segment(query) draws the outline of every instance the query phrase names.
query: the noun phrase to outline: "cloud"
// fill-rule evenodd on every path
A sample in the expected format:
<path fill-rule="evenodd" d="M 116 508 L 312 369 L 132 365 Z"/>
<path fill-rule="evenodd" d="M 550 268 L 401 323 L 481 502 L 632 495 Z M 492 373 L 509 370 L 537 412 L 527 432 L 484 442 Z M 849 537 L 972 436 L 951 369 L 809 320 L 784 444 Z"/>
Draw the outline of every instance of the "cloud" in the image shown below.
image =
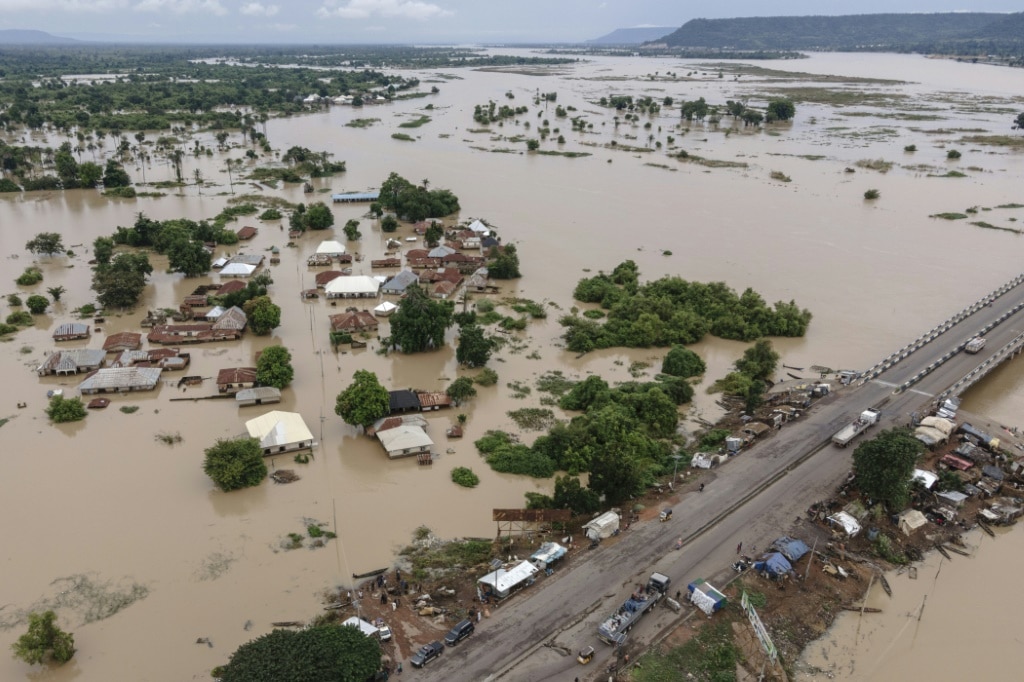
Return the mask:
<path fill-rule="evenodd" d="M 128 0 L 0 0 L 0 11 L 17 11 L 34 10 L 38 11 L 83 12 L 103 12 L 123 8 L 128 5 Z"/>
<path fill-rule="evenodd" d="M 239 8 L 239 12 L 244 15 L 253 16 L 260 16 L 271 17 L 277 14 L 280 9 L 278 5 L 265 5 L 260 2 L 250 2 L 243 5 Z"/>
<path fill-rule="evenodd" d="M 218 0 L 142 0 L 133 7 L 137 11 L 162 12 L 166 11 L 178 14 L 198 12 L 210 13 L 221 17 L 229 12 Z"/>
<path fill-rule="evenodd" d="M 330 18 L 365 19 L 375 16 L 411 19 L 422 21 L 437 17 L 449 16 L 453 13 L 435 4 L 418 0 L 345 0 L 344 4 L 339 4 L 339 0 L 325 0 L 323 5 L 317 11 L 317 15 L 323 18 Z"/>

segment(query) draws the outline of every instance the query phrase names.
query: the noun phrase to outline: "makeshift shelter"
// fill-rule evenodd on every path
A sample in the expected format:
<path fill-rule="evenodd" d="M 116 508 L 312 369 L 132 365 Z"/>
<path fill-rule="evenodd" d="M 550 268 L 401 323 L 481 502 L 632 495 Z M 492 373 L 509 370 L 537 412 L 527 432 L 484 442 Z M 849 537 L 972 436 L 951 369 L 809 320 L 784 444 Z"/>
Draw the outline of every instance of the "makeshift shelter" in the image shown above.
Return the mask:
<path fill-rule="evenodd" d="M 724 594 L 702 579 L 699 579 L 688 584 L 687 588 L 689 595 L 689 600 L 703 612 L 709 616 L 724 607 L 727 603 L 727 599 Z"/>
<path fill-rule="evenodd" d="M 344 626 L 355 627 L 363 634 L 368 637 L 374 637 L 378 635 L 379 630 L 376 626 L 363 619 L 353 616 L 342 622 L 341 625 Z"/>
<path fill-rule="evenodd" d="M 597 517 L 583 526 L 584 533 L 588 539 L 593 540 L 603 539 L 611 536 L 618 530 L 620 518 L 619 514 L 613 511 L 609 511 Z"/>
<path fill-rule="evenodd" d="M 810 552 L 810 548 L 801 540 L 783 536 L 775 541 L 771 546 L 792 562 L 797 561 L 805 555 Z"/>
<path fill-rule="evenodd" d="M 928 521 L 924 514 L 918 510 L 911 509 L 905 511 L 898 515 L 898 520 L 897 524 L 899 528 L 905 535 L 909 536 L 919 528 L 926 525 Z"/>
<path fill-rule="evenodd" d="M 911 481 L 919 480 L 926 489 L 930 490 L 938 480 L 938 475 L 933 472 L 920 469 L 914 469 Z"/>
<path fill-rule="evenodd" d="M 530 560 L 538 569 L 545 569 L 565 556 L 567 549 L 557 543 L 552 542 L 548 542 L 541 545 L 537 552 L 531 555 Z"/>
<path fill-rule="evenodd" d="M 386 317 L 391 315 L 398 307 L 397 305 L 389 301 L 385 301 L 373 308 L 373 315 L 380 317 Z"/>
<path fill-rule="evenodd" d="M 765 574 L 769 577 L 774 579 L 778 579 L 792 572 L 792 566 L 788 559 L 779 552 L 775 552 L 768 555 L 760 561 L 754 563 L 753 568 L 760 573 Z"/>
<path fill-rule="evenodd" d="M 500 568 L 478 579 L 478 591 L 482 597 L 490 597 L 501 599 L 508 597 L 512 592 L 530 583 L 538 570 L 535 566 L 528 561 L 523 561 L 516 566 L 508 570 Z"/>
<path fill-rule="evenodd" d="M 844 511 L 840 511 L 827 518 L 831 526 L 840 528 L 847 536 L 852 537 L 858 534 L 861 530 L 861 526 L 857 520 L 850 514 Z"/>

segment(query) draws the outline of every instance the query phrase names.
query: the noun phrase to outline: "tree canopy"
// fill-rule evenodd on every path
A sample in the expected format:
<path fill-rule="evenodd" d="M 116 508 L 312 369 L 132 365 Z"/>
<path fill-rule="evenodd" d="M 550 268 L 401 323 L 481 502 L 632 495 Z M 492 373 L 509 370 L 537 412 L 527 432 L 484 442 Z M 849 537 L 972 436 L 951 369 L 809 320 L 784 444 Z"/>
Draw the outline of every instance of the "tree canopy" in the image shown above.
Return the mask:
<path fill-rule="evenodd" d="M 853 467 L 858 488 L 866 495 L 875 501 L 886 504 L 890 510 L 898 510 L 904 507 L 909 499 L 911 478 L 918 458 L 924 451 L 924 445 L 906 428 L 894 428 L 879 433 L 875 438 L 862 442 L 855 450 L 853 456 Z"/>
<path fill-rule="evenodd" d="M 793 118 L 795 114 L 795 106 L 792 101 L 785 99 L 771 100 L 767 107 L 767 111 L 766 116 L 769 121 L 786 121 Z"/>
<path fill-rule="evenodd" d="M 599 303 L 608 311 L 604 325 L 578 315 L 566 315 L 559 322 L 567 329 L 563 335 L 569 350 L 580 353 L 614 346 L 645 347 L 695 343 L 709 333 L 726 339 L 750 341 L 766 336 L 803 336 L 810 322 L 811 313 L 798 307 L 795 302 L 778 302 L 770 309 L 761 296 L 749 288 L 740 295 L 721 282 L 707 284 L 687 281 L 677 277 L 666 277 L 640 285 L 638 268 L 634 262 L 626 261 L 615 268 L 611 274 L 602 274 L 580 280 L 573 295 L 582 302 Z"/>
<path fill-rule="evenodd" d="M 60 664 L 67 663 L 76 653 L 73 634 L 62 631 L 56 624 L 56 615 L 51 609 L 42 613 L 33 612 L 28 615 L 29 624 L 28 631 L 20 636 L 12 646 L 14 656 L 31 665 L 38 664 L 50 659 Z"/>
<path fill-rule="evenodd" d="M 743 356 L 734 364 L 737 370 L 755 379 L 763 381 L 769 379 L 776 369 L 780 356 L 773 348 L 771 342 L 766 339 L 760 339 L 752 346 L 745 350 Z"/>
<path fill-rule="evenodd" d="M 332 624 L 323 624 L 296 631 L 278 629 L 240 646 L 232 655 L 229 663 L 216 669 L 213 673 L 223 682 L 278 682 L 289 680 L 308 682 L 364 682 L 372 677 L 381 666 L 381 649 L 376 639 L 368 637 L 355 627 Z"/>
<path fill-rule="evenodd" d="M 63 244 L 62 237 L 59 233 L 51 232 L 42 232 L 37 234 L 34 238 L 27 242 L 25 247 L 30 253 L 41 255 L 50 256 L 64 252 L 65 248 Z"/>
<path fill-rule="evenodd" d="M 47 408 L 45 410 L 48 417 L 55 423 L 63 423 L 83 420 L 87 415 L 85 407 L 80 397 L 68 398 L 59 395 L 55 395 L 50 398 Z"/>
<path fill-rule="evenodd" d="M 268 471 L 259 442 L 256 438 L 241 438 L 237 439 L 218 439 L 215 444 L 205 450 L 204 471 L 222 491 L 226 492 L 257 485 L 267 476 Z"/>
<path fill-rule="evenodd" d="M 309 205 L 306 210 L 304 216 L 304 221 L 307 228 L 311 230 L 325 230 L 334 225 L 334 217 L 330 208 L 323 202 L 316 202 Z"/>
<path fill-rule="evenodd" d="M 281 308 L 272 302 L 269 296 L 263 295 L 250 299 L 243 304 L 243 309 L 248 318 L 248 326 L 253 333 L 259 335 L 267 335 L 280 325 L 281 317 Z"/>
<path fill-rule="evenodd" d="M 153 270 L 145 253 L 119 253 L 107 264 L 99 263 L 95 268 L 92 288 L 96 291 L 99 302 L 106 308 L 129 308 L 137 303 L 146 285 L 146 278 Z"/>
<path fill-rule="evenodd" d="M 514 244 L 508 244 L 502 247 L 493 247 L 488 254 L 488 275 L 494 279 L 515 279 L 521 277 L 520 264 L 516 248 Z"/>
<path fill-rule="evenodd" d="M 449 190 L 439 189 L 429 189 L 422 185 L 415 185 L 393 171 L 382 184 L 378 200 L 381 206 L 395 212 L 399 217 L 416 222 L 431 218 L 443 217 L 456 212 L 460 209 L 458 198 Z"/>
<path fill-rule="evenodd" d="M 355 426 L 361 426 L 365 428 L 373 424 L 376 420 L 388 415 L 390 411 L 390 397 L 388 391 L 379 382 L 375 373 L 367 370 L 357 370 L 353 375 L 353 382 L 336 397 L 335 413 L 348 423 Z"/>
<path fill-rule="evenodd" d="M 266 348 L 262 351 L 257 362 L 257 381 L 259 385 L 284 389 L 290 384 L 294 376 L 294 370 L 291 363 L 292 357 L 288 349 L 280 345 L 274 345 Z"/>
<path fill-rule="evenodd" d="M 25 301 L 26 306 L 32 314 L 43 314 L 49 306 L 50 303 L 48 299 L 41 295 L 35 294 L 28 297 Z"/>
<path fill-rule="evenodd" d="M 430 298 L 427 292 L 418 285 L 414 284 L 407 288 L 406 292 L 390 319 L 392 346 L 399 348 L 404 353 L 416 353 L 438 348 L 444 345 L 445 332 L 453 323 L 454 306 L 452 301 L 435 300 Z"/>
<path fill-rule="evenodd" d="M 485 366 L 490 358 L 495 343 L 485 335 L 483 328 L 475 324 L 460 325 L 458 344 L 456 350 L 456 358 L 460 365 L 472 368 Z"/>
<path fill-rule="evenodd" d="M 675 377 L 688 378 L 702 375 L 706 370 L 706 365 L 699 355 L 682 345 L 674 345 L 666 355 L 662 364 L 661 372 Z"/>
<path fill-rule="evenodd" d="M 456 379 L 447 387 L 446 394 L 454 401 L 457 406 L 462 404 L 466 400 L 473 397 L 477 394 L 472 378 L 465 376 Z"/>

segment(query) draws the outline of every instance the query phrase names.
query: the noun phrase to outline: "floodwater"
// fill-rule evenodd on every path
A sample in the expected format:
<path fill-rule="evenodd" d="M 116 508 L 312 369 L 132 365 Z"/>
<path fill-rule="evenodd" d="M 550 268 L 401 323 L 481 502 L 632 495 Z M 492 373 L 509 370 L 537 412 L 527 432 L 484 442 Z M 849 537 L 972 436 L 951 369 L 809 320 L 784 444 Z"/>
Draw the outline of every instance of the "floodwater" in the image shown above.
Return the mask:
<path fill-rule="evenodd" d="M 830 55 L 757 65 L 801 73 L 904 80 L 906 85 L 832 84 L 828 86 L 908 96 L 886 107 L 799 104 L 795 122 L 759 132 L 700 126 L 676 130 L 678 108 L 614 128 L 613 113 L 592 103 L 604 94 L 705 99 L 716 104 L 806 82 L 727 73 L 682 60 L 597 59 L 538 75 L 449 70 L 418 74 L 425 89 L 437 84 L 439 95 L 357 110 L 342 108 L 266 124 L 275 151 L 301 145 L 348 162 L 347 174 L 314 182 L 319 190 L 354 191 L 379 186 L 391 171 L 456 192 L 463 206 L 459 219 L 484 218 L 519 247 L 524 277 L 501 292 L 550 303 L 548 320 L 534 321 L 491 361 L 501 381 L 458 410 L 427 417 L 442 455 L 432 467 L 387 459 L 381 448 L 333 415 L 334 398 L 358 368 L 371 369 L 391 388 L 443 389 L 458 373 L 452 349 L 412 356 L 378 356 L 376 347 L 334 354 L 327 341 L 327 301 L 299 302 L 298 290 L 312 287 L 315 272 L 304 263 L 322 237 L 313 232 L 285 249 L 285 230 L 269 222 L 242 251 L 282 250 L 271 293 L 284 310 L 282 324 L 272 337 L 193 347 L 190 373 L 213 377 L 220 368 L 253 364 L 254 352 L 273 342 L 287 345 L 295 358 L 296 378 L 279 409 L 300 411 L 320 443 L 309 465 L 273 457 L 272 468 L 293 468 L 303 480 L 224 494 L 215 490 L 201 468 L 203 449 L 219 438 L 242 434 L 245 421 L 271 408 L 236 408 L 232 401 L 174 401 L 170 398 L 213 392 L 212 383 L 180 393 L 173 373 L 158 391 L 113 398 L 111 406 L 73 425 L 51 426 L 43 413 L 46 389 L 62 387 L 74 395 L 74 378 L 38 378 L 32 370 L 52 348 L 51 329 L 90 299 L 89 244 L 143 212 L 154 219 L 214 217 L 230 197 L 224 158 L 241 158 L 245 148 L 185 160 L 186 178 L 199 169 L 209 185 L 136 200 L 109 200 L 91 192 L 38 193 L 0 198 L 0 279 L 25 296 L 12 280 L 32 261 L 23 244 L 39 231 L 59 231 L 77 255 L 40 261 L 45 287 L 64 285 L 69 292 L 47 315 L 0 347 L 7 396 L 0 409 L 3 462 L 0 507 L 6 521 L 0 624 L 17 623 L 19 611 L 55 605 L 80 650 L 71 664 L 43 675 L 55 681 L 203 679 L 241 643 L 269 630 L 272 621 L 305 619 L 319 611 L 321 591 L 350 581 L 349 576 L 388 565 L 420 524 L 443 536 L 492 536 L 491 508 L 521 507 L 525 491 L 547 491 L 552 483 L 493 473 L 480 462 L 471 442 L 488 428 L 516 429 L 506 411 L 540 404 L 541 393 L 515 400 L 507 383 L 534 385 L 537 376 L 554 369 L 579 378 L 593 372 L 613 381 L 654 375 L 664 350 L 617 349 L 576 358 L 560 348 L 558 318 L 573 306 L 571 291 L 579 277 L 633 258 L 647 279 L 669 274 L 756 289 L 769 301 L 794 299 L 815 314 L 807 337 L 774 341 L 787 365 L 864 368 L 1020 272 L 1020 236 L 927 216 L 979 206 L 982 220 L 1004 227 L 1020 226 L 1024 209 L 993 207 L 1023 202 L 1024 156 L 1011 150 L 959 142 L 965 128 L 1003 135 L 1024 104 L 1024 71 L 892 55 Z M 110 316 L 87 346 L 99 347 L 107 333 L 136 329 L 147 308 L 173 307 L 196 286 L 219 277 L 185 280 L 156 267 L 143 305 L 131 313 Z M 1012 363 L 969 394 L 966 406 L 1010 425 L 1023 406 L 1024 365 Z M 336 205 L 335 226 L 363 218 L 360 273 L 383 251 L 384 238 L 360 205 Z M 531 108 L 520 122 L 473 133 L 472 108 L 489 100 Z M 545 118 L 567 138 L 563 146 L 550 139 L 541 148 L 592 153 L 583 159 L 521 154 L 526 143 L 498 137 L 532 136 Z M 694 347 L 709 363 L 706 383 L 726 373 L 745 345 L 710 338 Z M 330 524 L 339 537 L 322 549 L 281 550 L 286 534 L 303 531 L 309 519 Z M 594 125 L 585 135 L 532 99 L 538 92 L 558 92 L 557 102 Z M 677 148 L 713 160 L 746 162 L 746 168 L 705 167 L 666 156 L 671 134 Z M 453 466 L 472 466 L 482 483 L 471 491 L 448 480 Z M 88 607 L 111 610 L 134 584 L 147 594 L 100 621 Z M 468 415 L 468 438 L 447 443 L 443 433 L 459 411 Z M 718 407 L 701 389 L 689 418 L 714 419 Z M 0 679 L 26 679 L 30 668 L 0 656 Z M 157 158 L 144 170 L 148 182 L 172 179 L 170 166 Z M 882 158 L 896 164 L 887 174 L 856 167 L 857 161 Z M 260 194 L 310 201 L 292 185 Z M 400 129 L 397 124 L 424 113 L 433 119 L 420 128 Z M 71 589 L 61 578 L 85 575 L 94 589 Z M 651 134 L 664 148 L 650 153 L 622 150 L 646 145 Z M 343 126 L 353 118 L 380 118 L 368 129 Z M 183 441 L 170 447 L 154 439 L 160 433 L 180 434 Z M 24 628 L 0 630 L 2 649 Z M 882 192 L 874 203 L 861 198 L 870 187 Z M 399 131 L 415 136 L 415 143 L 391 139 Z M 954 146 L 964 154 L 956 163 L 945 159 Z M 965 178 L 929 177 L 960 169 Z M 773 170 L 791 177 L 791 183 L 770 178 Z M 235 181 L 235 194 L 257 190 Z M 973 563 L 990 562 L 984 550 Z"/>

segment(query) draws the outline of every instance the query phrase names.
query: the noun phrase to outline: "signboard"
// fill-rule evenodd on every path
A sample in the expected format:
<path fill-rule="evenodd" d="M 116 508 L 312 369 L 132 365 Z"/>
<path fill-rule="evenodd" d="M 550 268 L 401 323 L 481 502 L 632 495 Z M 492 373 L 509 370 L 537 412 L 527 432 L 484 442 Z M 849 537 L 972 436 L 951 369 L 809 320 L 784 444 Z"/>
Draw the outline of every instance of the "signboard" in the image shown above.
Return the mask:
<path fill-rule="evenodd" d="M 775 665 L 777 658 L 777 651 L 754 607 L 748 598 L 747 594 L 744 590 L 741 594 L 741 606 L 747 614 L 756 635 L 773 666 Z"/>

